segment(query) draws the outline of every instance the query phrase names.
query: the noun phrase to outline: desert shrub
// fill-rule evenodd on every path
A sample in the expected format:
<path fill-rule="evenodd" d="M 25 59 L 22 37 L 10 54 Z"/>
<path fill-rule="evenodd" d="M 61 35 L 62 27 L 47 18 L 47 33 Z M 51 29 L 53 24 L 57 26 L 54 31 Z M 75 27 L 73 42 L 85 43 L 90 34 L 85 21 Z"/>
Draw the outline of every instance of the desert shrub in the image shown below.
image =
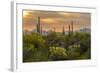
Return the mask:
<path fill-rule="evenodd" d="M 65 37 L 64 39 L 64 35 L 63 35 L 60 33 L 53 32 L 49 33 L 46 37 L 46 46 L 48 47 L 53 46 L 60 47 L 58 46 L 63 47 Z"/>
<path fill-rule="evenodd" d="M 67 59 L 67 56 L 66 49 L 61 47 L 49 47 L 49 53 L 50 53 L 49 57 L 53 60 L 62 60 Z"/>
<path fill-rule="evenodd" d="M 89 48 L 88 50 L 79 56 L 78 59 L 91 59 L 91 52 Z"/>
<path fill-rule="evenodd" d="M 30 57 L 30 56 L 34 55 L 35 50 L 34 45 L 26 43 L 24 43 L 23 46 L 23 61 L 24 61 Z"/>
<path fill-rule="evenodd" d="M 70 45 L 67 50 L 69 60 L 70 59 L 77 59 L 77 57 L 79 57 L 81 53 L 80 45 L 78 44 L 73 44 L 75 45 Z"/>

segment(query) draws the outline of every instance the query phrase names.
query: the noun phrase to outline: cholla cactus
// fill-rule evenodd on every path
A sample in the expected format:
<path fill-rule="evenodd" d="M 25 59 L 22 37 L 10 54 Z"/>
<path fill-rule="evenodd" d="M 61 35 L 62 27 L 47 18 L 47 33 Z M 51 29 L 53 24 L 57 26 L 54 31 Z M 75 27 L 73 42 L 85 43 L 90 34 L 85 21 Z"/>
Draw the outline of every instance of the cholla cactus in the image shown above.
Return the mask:
<path fill-rule="evenodd" d="M 61 47 L 50 47 L 49 50 L 50 54 L 50 58 L 54 59 L 55 60 L 63 59 L 67 59 L 67 56 L 66 49 Z"/>

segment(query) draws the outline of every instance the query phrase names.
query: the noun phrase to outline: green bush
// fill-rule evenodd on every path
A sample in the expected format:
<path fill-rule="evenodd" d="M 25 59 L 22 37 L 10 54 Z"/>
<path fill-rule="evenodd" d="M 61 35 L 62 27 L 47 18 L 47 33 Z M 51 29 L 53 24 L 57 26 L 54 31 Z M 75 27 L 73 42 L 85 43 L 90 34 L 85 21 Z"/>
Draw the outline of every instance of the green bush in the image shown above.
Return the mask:
<path fill-rule="evenodd" d="M 47 35 L 45 41 L 46 39 L 46 46 L 49 47 L 51 46 L 62 47 L 64 43 L 65 38 L 64 35 L 63 35 L 60 33 L 52 32 Z"/>
<path fill-rule="evenodd" d="M 81 56 L 77 58 L 79 59 L 91 59 L 91 52 L 89 48 L 87 51 L 80 55 Z"/>
<path fill-rule="evenodd" d="M 69 60 L 70 59 L 77 59 L 77 57 L 79 57 L 81 53 L 80 45 L 78 44 L 73 44 L 75 45 L 70 45 L 67 50 Z"/>
<path fill-rule="evenodd" d="M 49 47 L 49 51 L 50 55 L 49 55 L 52 60 L 62 60 L 67 59 L 66 49 L 61 47 Z"/>
<path fill-rule="evenodd" d="M 33 55 L 34 55 L 35 49 L 33 44 L 24 43 L 23 46 L 23 61 L 24 61 L 29 58 Z"/>
<path fill-rule="evenodd" d="M 91 46 L 90 48 L 91 44 L 90 46 L 91 42 L 91 38 L 89 33 L 81 33 L 83 32 L 79 33 L 79 32 L 71 34 L 70 36 L 66 34 L 66 35 L 61 34 L 63 33 L 57 32 L 52 32 L 47 35 L 42 35 L 38 33 L 32 32 L 28 34 L 24 34 L 23 37 L 23 61 L 25 62 L 29 62 L 44 61 L 49 61 L 53 60 L 51 61 L 64 60 L 70 60 L 85 59 L 90 59 L 91 57 Z"/>

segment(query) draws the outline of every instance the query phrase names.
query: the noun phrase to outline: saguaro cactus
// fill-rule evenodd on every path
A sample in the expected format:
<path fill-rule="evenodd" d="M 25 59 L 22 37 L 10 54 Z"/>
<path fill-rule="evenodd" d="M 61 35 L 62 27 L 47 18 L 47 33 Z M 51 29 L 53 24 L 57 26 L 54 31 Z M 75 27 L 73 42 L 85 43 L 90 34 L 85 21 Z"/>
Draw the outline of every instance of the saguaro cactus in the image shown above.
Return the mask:
<path fill-rule="evenodd" d="M 62 29 L 62 34 L 65 35 L 65 30 L 64 25 Z"/>
<path fill-rule="evenodd" d="M 41 33 L 40 28 L 40 17 L 38 17 L 37 29 L 37 32 L 40 33 Z"/>
<path fill-rule="evenodd" d="M 71 21 L 71 29 L 72 31 L 71 32 L 73 33 L 73 21 Z"/>
<path fill-rule="evenodd" d="M 41 28 L 41 35 L 42 33 L 42 26 Z"/>
<path fill-rule="evenodd" d="M 70 37 L 70 25 L 68 25 L 68 33 Z"/>
<path fill-rule="evenodd" d="M 56 32 L 55 26 L 53 29 L 54 29 L 54 32 Z"/>

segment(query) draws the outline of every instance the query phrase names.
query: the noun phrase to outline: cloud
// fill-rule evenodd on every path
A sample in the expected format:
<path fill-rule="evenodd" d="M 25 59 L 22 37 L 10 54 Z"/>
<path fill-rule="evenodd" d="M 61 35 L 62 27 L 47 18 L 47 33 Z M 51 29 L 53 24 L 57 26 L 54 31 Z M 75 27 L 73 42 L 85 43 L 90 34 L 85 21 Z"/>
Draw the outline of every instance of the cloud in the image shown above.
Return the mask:
<path fill-rule="evenodd" d="M 49 23 L 55 23 L 57 21 L 52 18 L 44 18 L 46 19 L 41 19 L 42 22 Z"/>
<path fill-rule="evenodd" d="M 50 29 L 48 28 L 53 29 L 54 27 L 60 30 L 60 32 L 62 28 L 64 25 L 67 29 L 68 28 L 67 25 L 71 23 L 72 20 L 74 22 L 74 26 L 75 28 L 79 28 L 83 26 L 83 25 L 88 26 L 92 25 L 91 24 L 91 14 L 90 13 L 86 13 L 72 12 L 66 12 L 62 11 L 64 12 L 60 11 L 59 12 L 55 11 L 44 11 L 32 10 L 34 11 L 30 10 L 26 10 L 28 11 L 23 11 L 23 25 L 25 25 L 25 27 L 24 28 L 29 30 L 30 28 L 32 31 L 32 27 L 34 30 L 38 22 L 38 17 L 40 17 L 40 21 L 41 25 L 44 29 Z"/>

